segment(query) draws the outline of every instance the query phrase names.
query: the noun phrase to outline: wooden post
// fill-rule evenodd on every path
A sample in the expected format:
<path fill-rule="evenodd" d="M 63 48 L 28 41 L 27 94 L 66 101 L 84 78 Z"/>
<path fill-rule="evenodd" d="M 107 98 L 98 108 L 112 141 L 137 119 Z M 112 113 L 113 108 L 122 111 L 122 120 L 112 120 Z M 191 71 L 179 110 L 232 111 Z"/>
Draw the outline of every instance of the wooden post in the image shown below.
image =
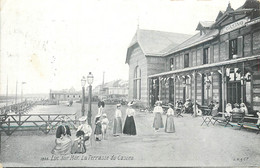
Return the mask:
<path fill-rule="evenodd" d="M 174 75 L 173 81 L 174 93 L 174 108 L 176 105 L 176 79 Z"/>
<path fill-rule="evenodd" d="M 244 99 L 245 94 L 244 96 L 244 90 L 246 83 L 245 82 L 245 78 L 244 80 L 245 75 L 244 72 L 245 74 L 244 70 L 245 64 L 243 61 L 242 65 L 241 78 L 243 74 L 243 78 L 241 80 L 241 100 L 242 98 L 241 103 L 245 103 L 244 102 L 245 97 Z"/>
<path fill-rule="evenodd" d="M 158 95 L 159 101 L 161 101 L 161 94 L 162 90 L 161 81 L 161 77 L 157 78 L 159 79 L 159 97 Z"/>
<path fill-rule="evenodd" d="M 9 136 L 10 134 L 10 118 L 8 118 L 8 132 L 7 132 Z"/>
<path fill-rule="evenodd" d="M 225 90 L 225 77 L 226 71 L 225 73 L 225 68 L 223 65 L 221 70 L 222 72 L 222 111 L 225 112 L 225 93 L 226 95 Z M 224 118 L 224 116 L 222 113 L 222 118 Z"/>
<path fill-rule="evenodd" d="M 194 107 L 193 111 L 194 109 L 194 117 L 198 116 L 197 115 L 196 103 L 197 99 L 197 82 L 196 71 L 193 72 L 194 84 L 194 104 L 193 109 Z"/>

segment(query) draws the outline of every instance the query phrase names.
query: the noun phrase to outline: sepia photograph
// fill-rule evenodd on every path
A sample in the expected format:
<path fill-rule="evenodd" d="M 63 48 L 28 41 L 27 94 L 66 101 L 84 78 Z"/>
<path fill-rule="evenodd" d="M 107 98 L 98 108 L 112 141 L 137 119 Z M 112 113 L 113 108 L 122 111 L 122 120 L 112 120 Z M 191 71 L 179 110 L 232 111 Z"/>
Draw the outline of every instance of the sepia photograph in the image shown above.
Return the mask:
<path fill-rule="evenodd" d="M 260 167 L 260 0 L 0 0 L 0 167 L 209 167 Z"/>

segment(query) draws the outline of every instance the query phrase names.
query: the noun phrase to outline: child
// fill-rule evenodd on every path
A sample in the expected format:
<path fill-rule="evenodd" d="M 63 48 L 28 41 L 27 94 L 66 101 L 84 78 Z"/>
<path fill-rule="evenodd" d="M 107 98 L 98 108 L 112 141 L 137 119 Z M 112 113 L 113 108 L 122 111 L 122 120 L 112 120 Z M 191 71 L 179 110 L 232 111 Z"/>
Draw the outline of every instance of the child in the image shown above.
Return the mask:
<path fill-rule="evenodd" d="M 108 121 L 107 116 L 104 112 L 103 117 L 103 118 L 101 122 L 102 126 L 102 139 L 104 139 L 105 140 L 107 128 L 109 123 L 109 119 Z"/>
<path fill-rule="evenodd" d="M 96 124 L 94 135 L 95 133 L 95 140 L 97 141 L 101 141 L 101 137 L 100 137 L 102 133 L 102 127 L 100 119 L 101 115 L 99 113 L 96 117 L 95 122 L 95 126 Z"/>

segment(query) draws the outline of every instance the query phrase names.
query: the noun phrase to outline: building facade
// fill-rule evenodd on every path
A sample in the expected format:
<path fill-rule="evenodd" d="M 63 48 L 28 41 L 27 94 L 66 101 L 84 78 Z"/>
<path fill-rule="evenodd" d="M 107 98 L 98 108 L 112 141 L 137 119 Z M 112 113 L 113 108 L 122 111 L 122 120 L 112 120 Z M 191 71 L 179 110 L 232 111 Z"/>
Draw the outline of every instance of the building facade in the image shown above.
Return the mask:
<path fill-rule="evenodd" d="M 190 37 L 190 35 L 174 33 L 167 32 L 163 32 L 151 30 L 146 30 L 138 29 L 128 48 L 127 52 L 126 63 L 129 64 L 129 89 L 128 100 L 139 100 L 147 104 L 149 103 L 148 91 L 148 76 L 154 74 L 166 71 L 165 70 L 166 64 L 166 59 L 161 56 L 169 49 L 176 46 L 185 40 Z"/>
<path fill-rule="evenodd" d="M 235 10 L 229 5 L 225 11 L 220 11 L 215 21 L 199 22 L 197 27 L 198 33 L 176 47 L 171 48 L 164 54 L 160 57 L 165 63 L 164 70 L 160 73 L 148 72 L 148 82 L 147 95 L 149 104 L 153 105 L 156 100 L 160 100 L 166 103 L 170 102 L 174 103 L 178 100 L 184 102 L 188 99 L 203 105 L 208 105 L 210 101 L 216 101 L 220 103 L 220 110 L 224 109 L 227 102 L 232 104 L 244 102 L 250 108 L 256 110 L 260 110 L 260 60 L 260 14 L 259 7 L 260 2 L 256 0 L 246 0 L 244 4 L 239 8 Z"/>

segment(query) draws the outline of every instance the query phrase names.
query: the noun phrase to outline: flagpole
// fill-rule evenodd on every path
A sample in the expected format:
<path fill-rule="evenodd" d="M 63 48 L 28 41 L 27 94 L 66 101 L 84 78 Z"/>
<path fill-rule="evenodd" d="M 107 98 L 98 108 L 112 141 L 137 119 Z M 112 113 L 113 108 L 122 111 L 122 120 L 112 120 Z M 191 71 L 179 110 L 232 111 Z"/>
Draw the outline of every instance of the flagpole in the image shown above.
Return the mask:
<path fill-rule="evenodd" d="M 7 80 L 6 93 L 6 107 L 8 104 L 8 77 L 7 75 Z"/>

